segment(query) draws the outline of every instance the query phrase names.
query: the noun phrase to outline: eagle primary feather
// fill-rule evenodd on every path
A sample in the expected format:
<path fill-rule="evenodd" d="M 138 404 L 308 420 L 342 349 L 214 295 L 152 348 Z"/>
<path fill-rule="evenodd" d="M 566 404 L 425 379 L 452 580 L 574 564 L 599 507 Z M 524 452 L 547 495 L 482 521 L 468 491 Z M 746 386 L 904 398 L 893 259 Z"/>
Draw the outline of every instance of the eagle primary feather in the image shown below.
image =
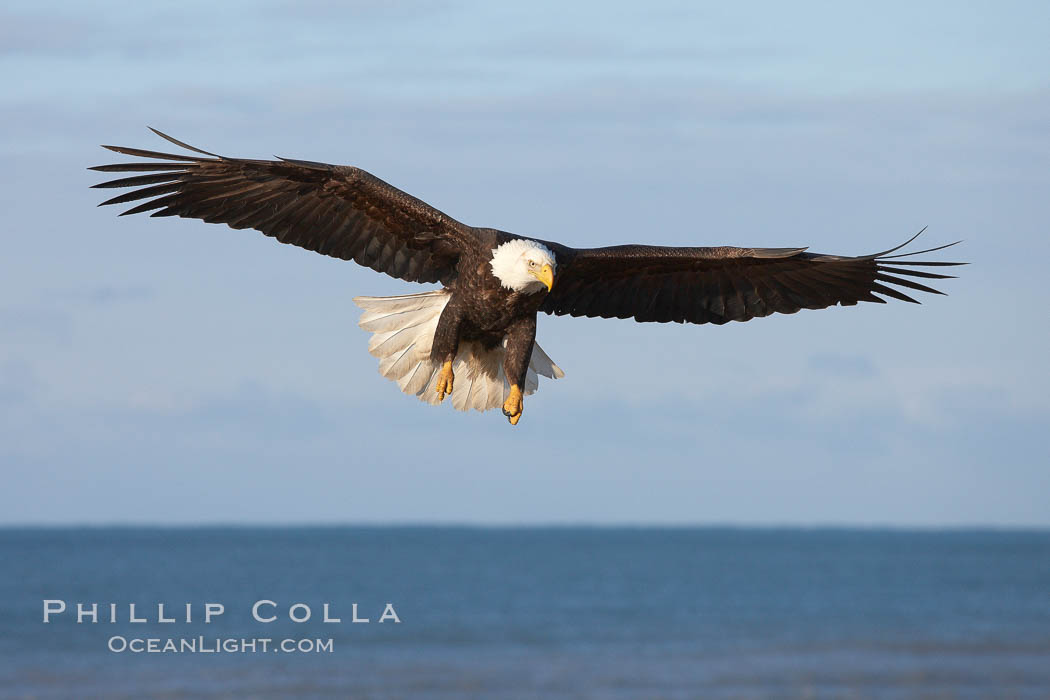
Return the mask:
<path fill-rule="evenodd" d="M 535 342 L 536 313 L 607 318 L 631 318 L 643 322 L 727 323 L 782 313 L 867 302 L 886 303 L 882 296 L 919 303 L 902 290 L 938 294 L 942 292 L 913 279 L 938 280 L 952 276 L 915 268 L 953 266 L 961 263 L 909 259 L 954 245 L 892 255 L 923 232 L 894 248 L 866 256 L 850 257 L 810 253 L 804 248 L 669 247 L 633 245 L 580 249 L 496 230 L 468 226 L 359 168 L 292 159 L 262 160 L 230 158 L 203 151 L 153 129 L 158 136 L 197 155 L 183 155 L 104 145 L 116 153 L 162 161 L 112 164 L 91 168 L 103 172 L 147 173 L 107 181 L 94 187 L 135 189 L 101 203 L 107 205 L 148 200 L 121 213 L 194 218 L 239 229 L 253 228 L 282 242 L 357 263 L 410 282 L 441 282 L 444 290 L 392 298 L 356 297 L 365 312 L 360 325 L 374 333 L 369 350 L 381 360 L 380 372 L 426 402 L 439 403 L 448 392 L 456 409 L 500 407 L 515 425 L 522 412 L 522 397 L 537 389 L 539 375 L 558 378 L 564 375 Z M 543 259 L 517 259 L 504 244 L 523 240 Z M 512 273 L 515 280 L 536 278 L 527 285 L 505 283 Z M 503 246 L 504 253 L 494 271 L 492 254 Z"/>

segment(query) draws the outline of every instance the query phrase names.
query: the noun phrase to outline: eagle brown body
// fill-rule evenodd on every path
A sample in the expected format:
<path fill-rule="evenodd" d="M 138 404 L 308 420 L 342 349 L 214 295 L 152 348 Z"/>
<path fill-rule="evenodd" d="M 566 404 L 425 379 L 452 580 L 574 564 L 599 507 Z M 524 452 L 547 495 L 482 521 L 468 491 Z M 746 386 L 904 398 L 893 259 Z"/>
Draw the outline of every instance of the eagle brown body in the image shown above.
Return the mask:
<path fill-rule="evenodd" d="M 536 334 L 536 316 L 546 296 L 540 293 L 529 294 L 506 289 L 494 274 L 490 263 L 491 251 L 515 237 L 508 233 L 483 229 L 478 231 L 481 254 L 472 251 L 464 255 L 458 266 L 456 278 L 446 287 L 451 293 L 451 298 L 442 313 L 433 340 L 432 357 L 435 361 L 448 362 L 455 356 L 462 340 L 478 342 L 485 349 L 492 349 L 506 342 L 504 372 L 512 386 L 525 386 L 525 377 L 531 357 Z"/>
<path fill-rule="evenodd" d="M 102 204 L 147 200 L 121 215 L 152 211 L 152 216 L 178 216 L 258 230 L 281 241 L 354 262 L 409 282 L 441 282 L 444 290 L 400 297 L 354 299 L 366 311 L 360 325 L 374 333 L 369 350 L 381 359 L 380 371 L 406 391 L 435 404 L 451 393 L 457 409 L 501 407 L 513 424 L 521 417 L 523 395 L 536 390 L 539 375 L 559 378 L 563 374 L 535 342 L 537 313 L 610 318 L 633 318 L 640 322 L 722 323 L 864 301 L 886 303 L 879 295 L 918 303 L 896 287 L 937 294 L 942 293 L 911 278 L 944 279 L 950 276 L 919 269 L 962 264 L 903 259 L 949 246 L 893 255 L 903 245 L 880 253 L 855 257 L 807 253 L 805 248 L 676 247 L 633 245 L 580 249 L 491 229 L 467 226 L 359 168 L 285 159 L 274 161 L 227 158 L 196 149 L 154 130 L 160 136 L 199 155 L 188 156 L 109 146 L 112 151 L 161 161 L 96 166 L 100 172 L 143 172 L 95 186 L 137 188 Z M 453 377 L 467 377 L 467 389 L 454 389 Z"/>

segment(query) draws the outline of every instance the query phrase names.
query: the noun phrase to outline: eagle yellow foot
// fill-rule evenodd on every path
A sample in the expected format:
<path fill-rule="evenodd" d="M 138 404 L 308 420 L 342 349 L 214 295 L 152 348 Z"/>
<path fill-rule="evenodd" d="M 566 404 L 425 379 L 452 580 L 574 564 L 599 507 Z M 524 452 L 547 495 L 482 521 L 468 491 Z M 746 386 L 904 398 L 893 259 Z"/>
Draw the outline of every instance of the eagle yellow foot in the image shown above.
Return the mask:
<path fill-rule="evenodd" d="M 453 391 L 454 375 L 452 369 L 452 361 L 446 361 L 441 370 L 438 376 L 435 390 L 438 394 L 439 402 L 443 400 L 446 395 L 450 395 Z"/>
<path fill-rule="evenodd" d="M 503 414 L 508 417 L 510 424 L 516 425 L 520 419 L 523 409 L 523 401 L 522 392 L 517 384 L 511 386 L 510 393 L 502 408 Z"/>

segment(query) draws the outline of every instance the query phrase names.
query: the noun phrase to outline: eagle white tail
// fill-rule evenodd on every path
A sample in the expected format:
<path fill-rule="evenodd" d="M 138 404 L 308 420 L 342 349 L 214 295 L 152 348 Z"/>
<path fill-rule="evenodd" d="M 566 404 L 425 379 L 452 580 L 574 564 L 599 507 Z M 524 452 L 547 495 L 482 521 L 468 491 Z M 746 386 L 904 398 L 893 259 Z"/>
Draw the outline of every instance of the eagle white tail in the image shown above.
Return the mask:
<path fill-rule="evenodd" d="M 361 328 L 374 334 L 369 343 L 369 352 L 380 360 L 379 371 L 385 377 L 396 382 L 404 393 L 414 395 L 431 404 L 440 403 L 434 385 L 441 364 L 430 359 L 432 343 L 440 315 L 451 295 L 443 289 L 429 292 L 390 297 L 356 297 L 352 300 L 364 311 L 359 322 Z M 456 409 L 465 411 L 471 408 L 482 411 L 502 406 L 509 392 L 509 384 L 503 370 L 505 343 L 489 351 L 475 342 L 462 341 L 453 364 L 455 382 L 451 400 Z M 526 395 L 534 393 L 538 388 L 540 374 L 551 379 L 564 377 L 564 373 L 535 342 L 523 390 Z"/>

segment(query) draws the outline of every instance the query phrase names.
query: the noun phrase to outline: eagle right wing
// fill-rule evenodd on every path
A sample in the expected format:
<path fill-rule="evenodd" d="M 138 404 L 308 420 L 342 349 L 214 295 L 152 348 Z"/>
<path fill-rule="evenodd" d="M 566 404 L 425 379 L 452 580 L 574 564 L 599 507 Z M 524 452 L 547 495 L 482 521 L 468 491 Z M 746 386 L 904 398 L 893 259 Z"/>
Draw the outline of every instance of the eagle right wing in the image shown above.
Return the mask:
<path fill-rule="evenodd" d="M 678 322 L 723 324 L 730 321 L 744 321 L 777 313 L 791 314 L 801 309 L 818 309 L 836 305 L 853 305 L 860 301 L 886 303 L 879 295 L 917 303 L 914 299 L 891 285 L 934 294 L 942 292 L 908 278 L 940 279 L 952 277 L 914 268 L 961 265 L 965 263 L 902 260 L 910 256 L 935 251 L 949 246 L 890 256 L 916 237 L 895 248 L 866 256 L 852 257 L 807 253 L 804 248 L 672 247 L 630 245 L 578 250 L 557 244 L 545 243 L 555 251 L 558 265 L 553 288 L 540 308 L 549 314 L 610 318 L 633 318 L 641 322 Z"/>
<path fill-rule="evenodd" d="M 285 159 L 274 161 L 228 158 L 202 151 L 153 130 L 168 141 L 207 157 L 178 155 L 113 146 L 104 147 L 118 153 L 175 162 L 122 163 L 91 168 L 103 172 L 150 172 L 97 184 L 95 188 L 137 187 L 130 192 L 105 201 L 103 205 L 149 199 L 121 215 L 153 211 L 152 216 L 178 216 L 225 224 L 235 229 L 254 228 L 279 241 L 359 264 L 407 281 L 449 283 L 454 277 L 460 254 L 479 243 L 471 228 L 359 168 Z"/>

